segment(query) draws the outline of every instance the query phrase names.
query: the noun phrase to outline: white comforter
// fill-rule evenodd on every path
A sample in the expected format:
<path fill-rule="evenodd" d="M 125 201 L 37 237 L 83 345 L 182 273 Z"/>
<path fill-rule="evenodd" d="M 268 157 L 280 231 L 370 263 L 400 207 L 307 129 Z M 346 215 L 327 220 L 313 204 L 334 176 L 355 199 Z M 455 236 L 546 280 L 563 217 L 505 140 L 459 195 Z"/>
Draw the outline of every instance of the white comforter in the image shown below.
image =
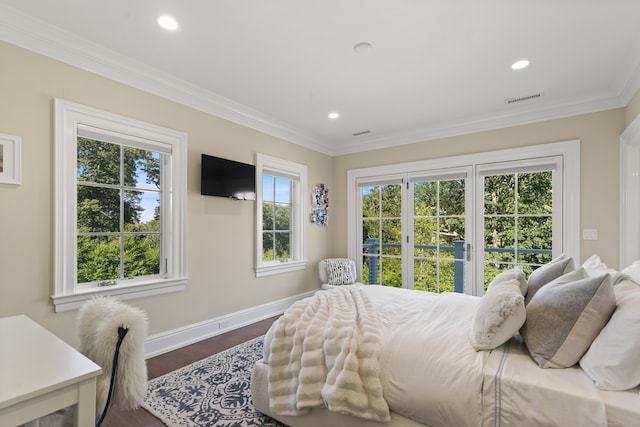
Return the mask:
<path fill-rule="evenodd" d="M 605 407 L 595 388 L 578 368 L 561 370 L 538 368 L 523 348 L 516 343 L 511 343 L 504 358 L 504 346 L 492 351 L 475 351 L 469 343 L 469 329 L 479 298 L 457 293 L 437 294 L 378 286 L 358 286 L 365 290 L 372 308 L 378 313 L 379 331 L 382 346 L 379 359 L 380 377 L 385 399 L 391 411 L 430 426 L 483 427 L 516 425 L 520 427 L 577 425 L 594 427 L 607 426 Z M 269 342 L 273 339 L 271 330 L 265 340 L 265 361 L 269 364 L 270 350 Z"/>
<path fill-rule="evenodd" d="M 478 426 L 482 416 L 482 369 L 488 353 L 474 351 L 469 342 L 469 329 L 478 299 L 468 295 L 453 293 L 437 294 L 376 286 L 371 286 L 366 289 L 379 313 L 383 346 L 380 363 L 385 397 L 392 410 L 422 423 L 432 426 Z"/>

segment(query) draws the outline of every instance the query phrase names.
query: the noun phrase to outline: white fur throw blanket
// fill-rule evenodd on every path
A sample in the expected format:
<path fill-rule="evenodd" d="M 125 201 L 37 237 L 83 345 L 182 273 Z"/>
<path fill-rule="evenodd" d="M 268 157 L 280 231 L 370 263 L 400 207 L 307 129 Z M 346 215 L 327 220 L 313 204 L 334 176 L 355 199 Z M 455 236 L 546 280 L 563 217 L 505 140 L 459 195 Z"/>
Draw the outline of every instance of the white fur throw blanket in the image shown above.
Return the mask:
<path fill-rule="evenodd" d="M 380 346 L 379 323 L 368 296 L 360 289 L 361 285 L 346 285 L 317 293 L 313 296 L 295 303 L 275 322 L 270 331 L 271 339 L 269 346 L 269 386 L 270 410 L 279 415 L 300 415 L 309 412 L 311 408 L 326 406 L 330 411 L 356 416 L 368 420 L 383 422 L 390 421 L 389 408 L 383 396 L 379 365 Z"/>

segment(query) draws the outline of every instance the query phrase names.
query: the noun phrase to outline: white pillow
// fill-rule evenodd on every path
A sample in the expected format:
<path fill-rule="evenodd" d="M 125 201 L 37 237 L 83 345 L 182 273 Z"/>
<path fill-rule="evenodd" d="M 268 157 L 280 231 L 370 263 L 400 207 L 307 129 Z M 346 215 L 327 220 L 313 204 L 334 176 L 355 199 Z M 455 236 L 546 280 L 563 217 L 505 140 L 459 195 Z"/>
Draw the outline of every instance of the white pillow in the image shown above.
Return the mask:
<path fill-rule="evenodd" d="M 596 338 L 587 352 L 580 361 L 580 365 L 585 372 L 595 383 L 598 388 L 605 390 L 613 390 L 618 391 L 633 388 L 640 384 L 640 285 L 628 280 L 624 280 L 614 287 L 617 306 L 609 321 Z"/>
<path fill-rule="evenodd" d="M 640 284 L 640 261 L 636 261 L 621 271 L 622 274 L 627 276 L 628 277 L 633 281 L 638 284 Z"/>
<path fill-rule="evenodd" d="M 497 275 L 490 283 L 488 287 L 496 286 L 514 279 L 518 281 L 521 292 L 523 296 L 527 294 L 527 290 L 528 284 L 524 273 L 522 269 L 518 267 L 512 269 L 506 270 Z"/>
<path fill-rule="evenodd" d="M 514 336 L 525 322 L 526 312 L 524 304 L 524 298 L 521 292 L 520 282 L 516 279 L 500 282 L 499 286 L 490 286 L 478 305 L 472 321 L 470 335 L 470 343 L 476 351 L 493 349 L 501 345 Z"/>
<path fill-rule="evenodd" d="M 615 285 L 623 279 L 624 277 L 622 273 L 614 269 L 608 268 L 606 264 L 601 260 L 598 254 L 594 254 L 585 261 L 582 266 L 590 277 L 593 277 L 604 273 L 608 273 L 611 276 L 612 284 Z"/>

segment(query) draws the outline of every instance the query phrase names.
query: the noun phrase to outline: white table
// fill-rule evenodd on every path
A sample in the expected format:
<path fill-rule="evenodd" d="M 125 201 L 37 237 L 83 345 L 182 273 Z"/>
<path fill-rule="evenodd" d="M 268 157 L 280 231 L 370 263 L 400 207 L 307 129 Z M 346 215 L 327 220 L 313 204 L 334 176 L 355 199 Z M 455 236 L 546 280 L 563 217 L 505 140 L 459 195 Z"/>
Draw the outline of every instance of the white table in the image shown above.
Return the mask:
<path fill-rule="evenodd" d="M 20 315 L 12 317 L 0 318 L 0 426 L 6 427 L 20 425 L 72 405 L 77 405 L 75 425 L 78 427 L 95 426 L 96 378 L 102 372 L 101 368 L 72 347 L 26 316 Z"/>

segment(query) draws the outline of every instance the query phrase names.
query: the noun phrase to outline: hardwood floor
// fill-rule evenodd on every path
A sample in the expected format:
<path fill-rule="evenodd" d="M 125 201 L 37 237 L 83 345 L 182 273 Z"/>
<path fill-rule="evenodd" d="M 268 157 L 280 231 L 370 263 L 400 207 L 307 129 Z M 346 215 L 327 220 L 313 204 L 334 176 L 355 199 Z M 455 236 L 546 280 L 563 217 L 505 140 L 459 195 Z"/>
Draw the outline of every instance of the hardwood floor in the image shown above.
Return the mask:
<path fill-rule="evenodd" d="M 278 317 L 274 317 L 259 322 L 170 352 L 151 358 L 147 360 L 148 378 L 152 379 L 160 376 L 221 351 L 225 350 L 246 341 L 264 334 Z M 110 408 L 101 427 L 165 427 L 165 424 L 143 409 L 124 411 Z"/>

